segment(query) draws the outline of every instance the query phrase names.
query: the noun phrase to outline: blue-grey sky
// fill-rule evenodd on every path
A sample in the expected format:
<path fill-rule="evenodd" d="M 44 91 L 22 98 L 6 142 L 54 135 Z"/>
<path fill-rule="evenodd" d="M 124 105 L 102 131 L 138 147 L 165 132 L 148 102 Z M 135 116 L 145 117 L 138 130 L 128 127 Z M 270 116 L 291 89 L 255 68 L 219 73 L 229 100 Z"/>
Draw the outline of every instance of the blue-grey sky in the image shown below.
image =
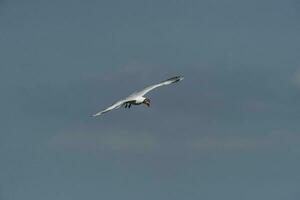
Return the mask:
<path fill-rule="evenodd" d="M 300 2 L 296 0 L 196 0 L 186 1 L 154 0 L 150 1 L 132 0 L 123 1 L 41 0 L 1 0 L 0 5 L 0 86 L 1 90 L 0 169 L 0 198 L 4 200 L 35 200 L 128 199 L 163 200 L 167 199 L 212 200 L 222 199 L 235 200 L 295 200 L 300 198 L 300 122 Z M 184 75 L 186 79 L 178 84 L 149 93 L 152 104 L 150 109 L 143 106 L 117 110 L 95 119 L 89 116 L 136 90 L 175 75 Z"/>

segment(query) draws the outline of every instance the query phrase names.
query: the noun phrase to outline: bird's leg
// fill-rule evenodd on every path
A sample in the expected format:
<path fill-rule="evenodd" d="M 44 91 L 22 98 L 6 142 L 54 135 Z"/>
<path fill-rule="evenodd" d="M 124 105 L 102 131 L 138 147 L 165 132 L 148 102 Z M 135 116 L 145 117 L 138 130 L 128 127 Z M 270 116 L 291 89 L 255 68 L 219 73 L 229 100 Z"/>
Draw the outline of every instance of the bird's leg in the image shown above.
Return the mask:
<path fill-rule="evenodd" d="M 129 103 L 128 108 L 132 107 L 131 106 L 131 103 Z"/>
<path fill-rule="evenodd" d="M 128 103 L 125 103 L 125 108 L 129 107 L 128 106 Z"/>

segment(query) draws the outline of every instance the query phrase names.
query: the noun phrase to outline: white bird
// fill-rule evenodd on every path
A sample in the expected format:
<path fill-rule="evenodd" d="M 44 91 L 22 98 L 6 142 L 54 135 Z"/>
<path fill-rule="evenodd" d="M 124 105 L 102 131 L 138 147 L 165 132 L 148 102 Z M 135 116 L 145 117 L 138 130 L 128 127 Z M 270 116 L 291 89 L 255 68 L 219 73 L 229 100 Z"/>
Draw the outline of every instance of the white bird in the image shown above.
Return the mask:
<path fill-rule="evenodd" d="M 149 86 L 138 92 L 135 92 L 129 96 L 119 101 L 118 101 L 104 110 L 97 113 L 93 115 L 91 115 L 95 117 L 112 110 L 117 109 L 123 106 L 125 106 L 125 108 L 130 108 L 132 104 L 133 105 L 139 105 L 144 104 L 150 107 L 150 99 L 143 96 L 152 90 L 161 86 L 168 85 L 173 83 L 178 82 L 184 79 L 184 77 L 182 76 L 176 76 L 171 78 L 170 78 L 157 84 Z"/>

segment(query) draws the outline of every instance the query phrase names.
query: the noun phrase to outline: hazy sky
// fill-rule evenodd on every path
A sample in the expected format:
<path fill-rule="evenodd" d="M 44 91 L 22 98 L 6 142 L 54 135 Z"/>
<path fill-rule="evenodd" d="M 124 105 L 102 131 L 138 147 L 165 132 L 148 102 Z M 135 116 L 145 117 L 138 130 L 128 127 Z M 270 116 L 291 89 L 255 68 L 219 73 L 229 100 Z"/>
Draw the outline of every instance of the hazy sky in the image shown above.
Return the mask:
<path fill-rule="evenodd" d="M 71 0 L 1 0 L 0 5 L 0 88 L 1 94 L 0 163 L 0 200 L 80 200 L 85 199 L 164 200 L 168 199 L 209 200 L 298 200 L 300 196 L 300 36 L 300 0 L 189 0 L 185 1 L 157 0 L 148 1 L 138 0 L 95 1 Z M 184 75 L 185 79 L 180 83 L 151 92 L 148 96 L 152 104 L 150 108 L 142 106 L 114 111 L 95 119 L 89 116 L 136 90 L 168 78 L 175 75 Z"/>

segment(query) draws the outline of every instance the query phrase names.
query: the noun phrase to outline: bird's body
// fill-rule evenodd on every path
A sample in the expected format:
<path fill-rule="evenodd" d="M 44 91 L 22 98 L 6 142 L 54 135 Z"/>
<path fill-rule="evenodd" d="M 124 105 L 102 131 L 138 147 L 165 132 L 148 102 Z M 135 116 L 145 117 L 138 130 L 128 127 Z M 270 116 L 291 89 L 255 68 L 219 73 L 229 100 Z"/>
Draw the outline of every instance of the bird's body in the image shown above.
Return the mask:
<path fill-rule="evenodd" d="M 139 105 L 144 104 L 148 106 L 149 108 L 150 104 L 150 99 L 144 97 L 145 94 L 158 87 L 171 84 L 179 81 L 183 80 L 183 77 L 181 76 L 178 76 L 171 78 L 157 84 L 147 87 L 140 91 L 136 92 L 135 92 L 129 96 L 115 103 L 109 107 L 104 110 L 93 115 L 95 117 L 112 110 L 115 109 L 125 106 L 125 108 L 130 108 L 132 104 L 133 105 Z"/>
<path fill-rule="evenodd" d="M 138 105 L 142 104 L 146 98 L 142 96 L 138 96 L 134 97 L 133 95 L 132 99 L 133 99 L 131 103 L 131 104 Z"/>

